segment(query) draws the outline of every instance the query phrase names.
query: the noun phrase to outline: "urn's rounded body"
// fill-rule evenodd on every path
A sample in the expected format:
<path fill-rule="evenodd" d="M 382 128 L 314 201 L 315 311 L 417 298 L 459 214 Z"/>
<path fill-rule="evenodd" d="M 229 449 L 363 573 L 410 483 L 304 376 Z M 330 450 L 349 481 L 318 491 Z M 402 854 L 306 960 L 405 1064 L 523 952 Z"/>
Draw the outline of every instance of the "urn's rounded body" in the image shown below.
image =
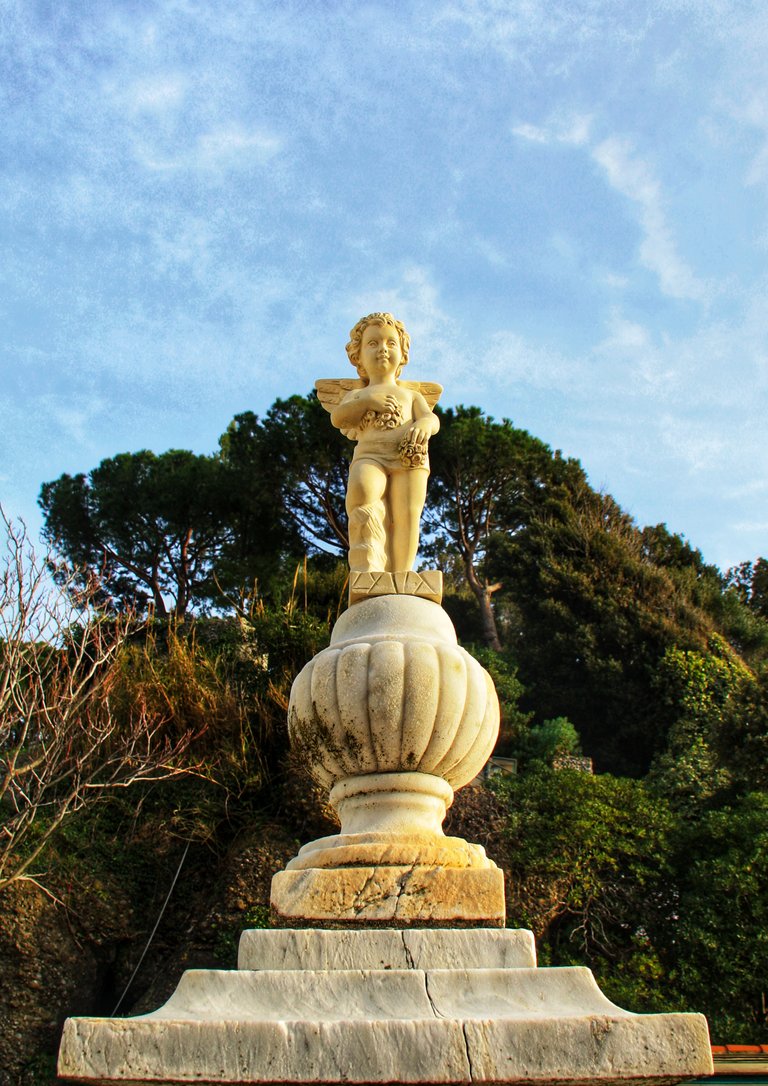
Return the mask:
<path fill-rule="evenodd" d="M 308 663 L 293 684 L 289 709 L 289 727 L 293 746 L 302 752 L 316 778 L 330 787 L 345 778 L 372 773 L 420 772 L 438 776 L 457 789 L 475 777 L 488 759 L 498 734 L 499 716 L 498 699 L 490 676 L 456 641 L 455 631 L 444 611 L 435 603 L 412 596 L 381 596 L 353 605 L 336 623 L 330 646 Z"/>

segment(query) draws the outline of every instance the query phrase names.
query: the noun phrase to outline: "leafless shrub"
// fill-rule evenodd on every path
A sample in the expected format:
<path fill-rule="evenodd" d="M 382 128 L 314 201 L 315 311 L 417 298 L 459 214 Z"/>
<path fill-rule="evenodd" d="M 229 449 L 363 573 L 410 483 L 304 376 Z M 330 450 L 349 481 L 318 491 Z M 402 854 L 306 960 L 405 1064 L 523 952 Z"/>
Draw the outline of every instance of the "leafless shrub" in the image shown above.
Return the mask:
<path fill-rule="evenodd" d="M 0 890 L 18 878 L 37 881 L 32 868 L 63 821 L 109 792 L 138 782 L 168 778 L 190 770 L 188 755 L 191 733 L 168 735 L 163 715 L 150 712 L 142 701 L 116 714 L 112 696 L 119 674 L 119 658 L 129 636 L 140 627 L 131 613 L 105 615 L 99 606 L 100 586 L 95 578 L 83 585 L 73 571 L 53 567 L 50 554 L 37 554 L 23 526 L 12 523 L 0 508 Z"/>

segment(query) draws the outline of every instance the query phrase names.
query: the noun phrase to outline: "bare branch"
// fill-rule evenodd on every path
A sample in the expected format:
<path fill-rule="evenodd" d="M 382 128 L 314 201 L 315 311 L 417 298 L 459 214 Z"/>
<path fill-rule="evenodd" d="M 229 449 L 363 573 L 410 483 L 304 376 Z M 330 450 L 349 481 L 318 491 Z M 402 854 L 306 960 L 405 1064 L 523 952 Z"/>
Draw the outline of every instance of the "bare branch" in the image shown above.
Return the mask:
<path fill-rule="evenodd" d="M 187 758 L 191 732 L 169 740 L 163 715 L 150 715 L 142 703 L 116 715 L 111 697 L 119 674 L 120 654 L 129 635 L 142 628 L 132 613 L 106 616 L 98 602 L 103 596 L 98 578 L 54 565 L 50 554 L 37 556 L 22 525 L 13 524 L 0 510 L 0 608 L 0 890 L 17 879 L 38 880 L 28 872 L 63 822 L 110 791 L 128 787 L 140 781 L 156 781 L 195 770 Z"/>

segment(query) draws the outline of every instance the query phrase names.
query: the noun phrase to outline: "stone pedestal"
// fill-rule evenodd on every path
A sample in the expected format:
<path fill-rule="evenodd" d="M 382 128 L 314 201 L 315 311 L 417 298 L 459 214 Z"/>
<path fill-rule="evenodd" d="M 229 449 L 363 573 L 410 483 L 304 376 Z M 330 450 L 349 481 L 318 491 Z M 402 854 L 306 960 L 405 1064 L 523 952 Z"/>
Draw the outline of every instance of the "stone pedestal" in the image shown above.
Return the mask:
<path fill-rule="evenodd" d="M 449 616 L 435 603 L 421 597 L 401 594 L 373 596 L 355 604 L 337 620 L 330 645 L 307 665 L 294 682 L 289 710 L 292 745 L 302 752 L 316 777 L 330 787 L 330 800 L 341 820 L 340 834 L 307 844 L 273 881 L 271 901 L 274 923 L 296 925 L 503 926 L 505 917 L 503 875 L 481 847 L 443 834 L 442 823 L 456 788 L 470 781 L 484 765 L 498 734 L 499 704 L 489 675 L 458 644 Z"/>
<path fill-rule="evenodd" d="M 713 1073 L 706 1022 L 697 1014 L 635 1015 L 616 1007 L 600 992 L 589 970 L 583 968 L 537 969 L 530 932 L 481 930 L 253 931 L 242 934 L 239 971 L 195 970 L 185 973 L 174 995 L 162 1009 L 134 1019 L 71 1018 L 66 1024 L 59 1059 L 59 1073 L 65 1080 L 126 1086 L 148 1083 L 244 1084 L 249 1083 L 462 1083 L 569 1084 L 665 1084 Z"/>

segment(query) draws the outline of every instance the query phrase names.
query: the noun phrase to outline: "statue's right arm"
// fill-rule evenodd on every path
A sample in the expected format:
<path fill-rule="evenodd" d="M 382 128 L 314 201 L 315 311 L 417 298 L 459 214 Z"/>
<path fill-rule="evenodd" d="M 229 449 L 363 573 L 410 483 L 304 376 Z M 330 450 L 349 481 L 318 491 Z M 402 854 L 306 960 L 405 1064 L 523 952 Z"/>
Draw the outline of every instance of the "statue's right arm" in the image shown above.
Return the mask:
<path fill-rule="evenodd" d="M 331 420 L 333 425 L 340 429 L 351 427 L 359 422 L 367 409 L 365 401 L 365 389 L 357 389 L 347 393 L 336 407 L 331 411 Z"/>

